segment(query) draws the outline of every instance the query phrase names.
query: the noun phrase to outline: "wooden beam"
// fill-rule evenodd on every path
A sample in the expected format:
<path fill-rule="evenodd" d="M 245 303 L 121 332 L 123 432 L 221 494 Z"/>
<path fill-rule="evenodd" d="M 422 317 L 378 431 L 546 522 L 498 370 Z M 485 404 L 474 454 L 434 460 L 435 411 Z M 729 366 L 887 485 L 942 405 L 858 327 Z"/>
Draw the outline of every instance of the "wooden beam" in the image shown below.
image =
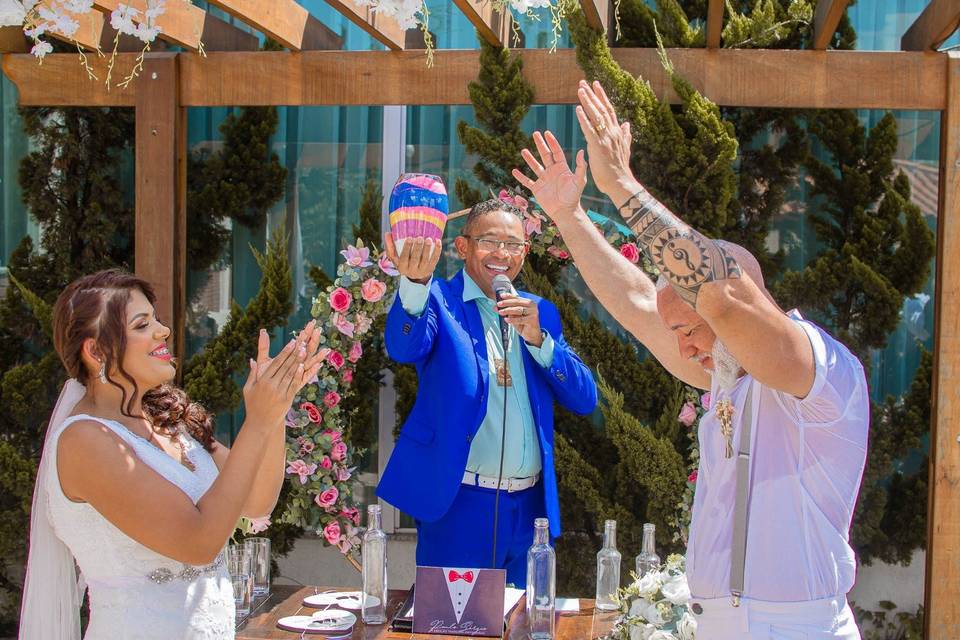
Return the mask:
<path fill-rule="evenodd" d="M 818 0 L 816 8 L 814 23 L 814 37 L 813 48 L 819 50 L 825 50 L 829 45 L 850 0 Z"/>
<path fill-rule="evenodd" d="M 479 68 L 479 50 L 437 50 L 433 69 L 425 66 L 422 52 L 351 51 L 271 52 L 211 52 L 206 58 L 185 53 L 180 61 L 181 101 L 184 106 L 296 105 L 424 105 L 469 104 L 468 83 L 476 79 Z M 677 72 L 717 105 L 749 107 L 941 110 L 945 105 L 946 54 L 931 52 L 900 52 L 716 49 L 672 49 L 667 52 Z M 3 71 L 18 87 L 22 106 L 133 105 L 138 80 L 127 91 L 107 90 L 76 72 L 76 57 L 70 54 L 50 54 L 41 67 L 30 55 L 4 54 Z M 524 59 L 524 74 L 534 87 L 536 104 L 575 104 L 577 81 L 584 76 L 572 50 L 549 51 L 534 49 L 516 51 Z M 614 57 L 630 73 L 647 79 L 658 95 L 677 101 L 655 49 L 614 49 Z M 129 71 L 135 57 L 121 54 L 114 75 Z"/>
<path fill-rule="evenodd" d="M 581 7 L 588 25 L 594 29 L 606 32 L 608 27 L 609 22 L 610 0 L 580 0 Z"/>
<path fill-rule="evenodd" d="M 512 17 L 508 8 L 505 8 L 501 11 L 495 9 L 492 2 L 476 0 L 453 0 L 454 4 L 459 8 L 475 27 L 481 37 L 490 44 L 498 47 L 509 46 L 511 33 Z"/>
<path fill-rule="evenodd" d="M 960 27 L 960 3 L 955 0 L 932 0 L 904 34 L 901 39 L 901 49 L 906 50 L 919 51 L 935 49 L 941 45 L 950 35 Z"/>
<path fill-rule="evenodd" d="M 146 54 L 142 75 L 137 81 L 135 139 L 135 272 L 154 286 L 157 294 L 156 310 L 158 315 L 171 329 L 171 342 L 176 357 L 182 359 L 184 351 L 185 284 L 185 258 L 186 142 L 185 109 L 179 104 L 178 54 Z"/>
<path fill-rule="evenodd" d="M 706 44 L 707 48 L 715 49 L 720 47 L 725 7 L 725 0 L 709 0 L 706 28 Z"/>
<path fill-rule="evenodd" d="M 22 26 L 7 26 L 5 27 L 0 27 L 0 53 L 26 53 L 30 51 L 32 47 L 32 43 L 23 32 Z"/>
<path fill-rule="evenodd" d="M 397 51 L 404 50 L 406 41 L 405 30 L 401 28 L 398 22 L 390 16 L 381 15 L 371 10 L 370 6 L 357 4 L 356 0 L 326 0 L 329 4 L 390 50 Z"/>
<path fill-rule="evenodd" d="M 960 52 L 952 51 L 947 54 L 949 59 L 946 80 L 947 103 L 941 120 L 940 193 L 937 226 L 938 244 L 936 269 L 934 361 L 932 393 L 932 419 L 930 445 L 930 468 L 928 522 L 928 540 L 926 553 L 924 637 L 933 640 L 954 640 L 960 637 L 960 527 L 960 384 Z"/>
<path fill-rule="evenodd" d="M 285 47 L 293 51 L 313 49 L 339 49 L 342 45 L 342 39 L 335 33 L 310 15 L 308 11 L 294 0 L 210 0 L 210 4 L 217 6 L 236 18 L 280 43 Z"/>
<path fill-rule="evenodd" d="M 251 51 L 259 49 L 259 43 L 256 37 L 233 26 L 192 4 L 179 0 L 166 3 L 164 13 L 157 18 L 156 23 L 161 28 L 160 39 L 196 52 L 202 44 L 206 51 L 229 50 Z M 94 0 L 94 7 L 108 15 L 117 8 L 120 3 L 141 11 L 141 16 L 147 9 L 147 0 Z"/>

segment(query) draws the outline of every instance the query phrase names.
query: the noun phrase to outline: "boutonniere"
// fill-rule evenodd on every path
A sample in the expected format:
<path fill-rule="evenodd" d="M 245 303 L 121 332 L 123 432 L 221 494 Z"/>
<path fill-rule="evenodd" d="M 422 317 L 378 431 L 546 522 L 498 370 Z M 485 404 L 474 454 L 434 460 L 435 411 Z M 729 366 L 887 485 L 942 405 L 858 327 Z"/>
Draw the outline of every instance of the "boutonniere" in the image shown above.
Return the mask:
<path fill-rule="evenodd" d="M 720 423 L 720 430 L 725 442 L 725 458 L 731 458 L 733 454 L 732 440 L 733 436 L 733 419 L 735 410 L 729 399 L 724 399 L 716 404 L 716 414 Z"/>

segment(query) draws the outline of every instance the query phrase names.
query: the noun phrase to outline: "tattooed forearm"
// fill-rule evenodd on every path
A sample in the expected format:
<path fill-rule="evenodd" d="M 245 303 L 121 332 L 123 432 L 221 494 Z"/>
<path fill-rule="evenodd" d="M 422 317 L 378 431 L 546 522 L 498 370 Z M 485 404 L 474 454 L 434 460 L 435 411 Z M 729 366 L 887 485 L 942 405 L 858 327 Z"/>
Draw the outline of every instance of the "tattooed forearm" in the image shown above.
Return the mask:
<path fill-rule="evenodd" d="M 646 191 L 639 191 L 620 207 L 620 211 L 627 224 L 637 235 L 638 243 L 661 273 L 670 283 L 679 296 L 695 308 L 700 287 L 709 282 L 740 277 L 740 268 L 736 261 L 717 243 L 696 231 L 684 223 Z"/>

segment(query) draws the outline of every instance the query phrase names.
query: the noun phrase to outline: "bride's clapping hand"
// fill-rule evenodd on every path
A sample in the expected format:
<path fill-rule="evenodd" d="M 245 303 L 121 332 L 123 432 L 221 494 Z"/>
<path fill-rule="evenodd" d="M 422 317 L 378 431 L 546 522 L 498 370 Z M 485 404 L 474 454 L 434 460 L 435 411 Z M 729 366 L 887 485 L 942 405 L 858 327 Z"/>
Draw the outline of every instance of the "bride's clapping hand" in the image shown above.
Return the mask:
<path fill-rule="evenodd" d="M 281 421 L 291 405 L 295 396 L 319 371 L 323 358 L 319 351 L 321 332 L 312 319 L 274 358 L 269 357 L 269 337 L 265 330 L 260 331 L 257 359 L 250 362 L 250 373 L 243 389 L 246 414 L 253 419 L 252 423 L 268 429 Z"/>

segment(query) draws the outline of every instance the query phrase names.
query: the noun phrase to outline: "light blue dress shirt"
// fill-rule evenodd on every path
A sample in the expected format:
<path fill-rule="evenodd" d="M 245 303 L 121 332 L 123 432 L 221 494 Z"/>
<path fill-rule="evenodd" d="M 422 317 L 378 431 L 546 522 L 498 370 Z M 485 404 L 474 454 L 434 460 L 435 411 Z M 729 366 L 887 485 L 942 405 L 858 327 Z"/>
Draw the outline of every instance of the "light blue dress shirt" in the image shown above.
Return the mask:
<path fill-rule="evenodd" d="M 503 402 L 507 401 L 507 417 L 503 456 L 503 478 L 522 478 L 532 476 L 540 472 L 542 467 L 540 448 L 529 400 L 521 350 L 521 343 L 541 367 L 548 369 L 553 361 L 554 340 L 544 331 L 544 341 L 539 348 L 524 342 L 511 326 L 507 357 L 512 386 L 506 387 L 497 384 L 496 359 L 503 359 L 503 347 L 500 336 L 499 317 L 494 308 L 494 301 L 488 298 L 468 274 L 464 272 L 463 302 L 475 302 L 480 313 L 486 339 L 489 368 L 489 378 L 487 406 L 488 410 L 471 445 L 465 470 L 487 476 L 495 477 L 499 474 Z M 419 317 L 428 303 L 430 282 L 421 285 L 401 276 L 399 290 L 401 305 L 408 314 Z"/>

